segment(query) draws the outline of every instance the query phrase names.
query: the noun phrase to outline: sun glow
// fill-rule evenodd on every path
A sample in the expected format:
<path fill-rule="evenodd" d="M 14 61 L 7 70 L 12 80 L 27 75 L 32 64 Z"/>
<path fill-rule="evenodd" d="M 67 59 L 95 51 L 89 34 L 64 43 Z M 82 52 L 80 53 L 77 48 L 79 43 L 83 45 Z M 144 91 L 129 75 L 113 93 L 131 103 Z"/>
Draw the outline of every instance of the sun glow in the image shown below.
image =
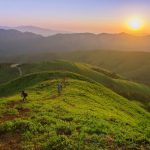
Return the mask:
<path fill-rule="evenodd" d="M 139 18 L 133 18 L 128 21 L 128 26 L 130 30 L 138 31 L 142 29 L 143 25 L 143 21 Z"/>

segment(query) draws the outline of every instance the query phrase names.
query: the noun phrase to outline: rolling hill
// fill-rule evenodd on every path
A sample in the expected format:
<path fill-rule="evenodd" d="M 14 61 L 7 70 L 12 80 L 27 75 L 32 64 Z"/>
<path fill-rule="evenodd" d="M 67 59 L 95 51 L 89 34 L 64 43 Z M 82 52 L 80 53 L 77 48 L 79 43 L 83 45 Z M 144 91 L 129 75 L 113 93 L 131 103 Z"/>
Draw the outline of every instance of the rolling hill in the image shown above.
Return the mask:
<path fill-rule="evenodd" d="M 38 53 L 34 54 L 22 55 L 17 56 L 12 58 L 12 57 L 1 58 L 1 62 L 2 60 L 6 60 L 2 62 L 24 63 L 31 63 L 47 61 L 59 59 L 63 59 L 65 60 L 83 63 L 87 63 L 93 65 L 93 66 L 97 66 L 101 68 L 104 68 L 111 71 L 112 72 L 119 74 L 125 77 L 126 79 L 141 83 L 143 83 L 147 85 L 150 85 L 150 53 L 148 52 L 131 52 L 123 51 L 125 52 L 115 51 L 95 50 L 91 51 L 86 51 L 60 52 Z"/>
<path fill-rule="evenodd" d="M 68 62 L 69 61 L 61 61 L 57 60 L 59 61 L 54 61 L 42 63 L 24 64 L 20 65 L 20 67 L 22 71 L 23 76 L 28 74 L 41 72 L 46 71 L 67 71 L 79 74 L 83 76 L 85 76 L 101 84 L 115 92 L 131 100 L 137 100 L 143 103 L 144 107 L 148 109 L 149 111 L 150 102 L 149 104 L 150 94 L 150 89 L 148 86 L 127 80 L 119 75 L 100 68 L 85 64 Z M 6 81 L 14 79 L 19 77 L 19 73 L 17 68 L 10 68 L 10 64 L 3 64 L 3 67 L 1 68 L 0 75 L 4 77 L 0 80 L 1 83 L 5 83 Z M 3 89 L 7 89 L 7 90 L 6 94 L 10 90 L 6 87 Z M 1 93 L 4 94 L 5 92 Z"/>
<path fill-rule="evenodd" d="M 150 139 L 150 131 L 149 127 L 150 121 L 150 114 L 138 105 L 104 87 L 103 85 L 84 76 L 64 71 L 44 72 L 29 74 L 5 84 L 0 87 L 0 142 L 0 148 L 15 149 L 23 149 L 27 150 L 31 149 L 35 150 L 38 149 L 47 150 L 51 149 L 54 150 L 58 149 L 61 150 L 68 149 L 72 150 L 81 149 L 87 150 L 96 149 L 94 150 L 103 149 L 109 149 L 113 150 L 120 149 L 149 149 Z M 65 77 L 67 77 L 66 85 L 63 89 L 63 93 L 59 96 L 57 95 L 56 84 Z M 25 102 L 20 101 L 19 91 L 25 88 L 29 95 L 28 100 Z"/>
<path fill-rule="evenodd" d="M 59 55 L 62 56 L 57 58 L 60 58 L 77 62 L 87 63 L 92 65 L 104 68 L 111 71 L 112 72 L 119 74 L 125 77 L 130 80 L 143 83 L 149 85 L 150 85 L 150 53 L 144 52 L 132 52 L 108 51 L 100 50 L 96 50 L 94 51 L 89 51 L 83 52 L 85 51 L 69 52 L 61 54 Z M 38 60 L 38 54 L 36 59 Z M 31 57 L 28 57 L 28 61 L 30 58 Z M 32 57 L 33 59 L 31 60 L 34 60 L 34 57 Z M 46 59 L 46 55 L 45 53 L 45 57 Z M 48 59 L 48 55 L 47 53 L 47 57 Z M 42 58 L 42 54 L 41 57 L 39 58 Z M 53 57 L 49 58 L 52 59 L 52 58 Z"/>

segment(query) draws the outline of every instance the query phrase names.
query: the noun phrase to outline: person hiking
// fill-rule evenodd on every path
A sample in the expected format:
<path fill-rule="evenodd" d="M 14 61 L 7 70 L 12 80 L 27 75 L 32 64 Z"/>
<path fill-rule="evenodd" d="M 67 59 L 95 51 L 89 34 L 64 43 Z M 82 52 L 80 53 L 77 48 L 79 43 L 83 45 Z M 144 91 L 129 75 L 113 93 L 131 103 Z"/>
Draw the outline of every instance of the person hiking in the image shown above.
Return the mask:
<path fill-rule="evenodd" d="M 60 95 L 62 91 L 62 83 L 60 81 L 57 85 L 58 96 L 59 95 Z"/>
<path fill-rule="evenodd" d="M 28 95 L 25 91 L 23 91 L 21 92 L 21 96 L 23 99 L 22 98 L 23 102 L 28 99 L 26 99 Z"/>

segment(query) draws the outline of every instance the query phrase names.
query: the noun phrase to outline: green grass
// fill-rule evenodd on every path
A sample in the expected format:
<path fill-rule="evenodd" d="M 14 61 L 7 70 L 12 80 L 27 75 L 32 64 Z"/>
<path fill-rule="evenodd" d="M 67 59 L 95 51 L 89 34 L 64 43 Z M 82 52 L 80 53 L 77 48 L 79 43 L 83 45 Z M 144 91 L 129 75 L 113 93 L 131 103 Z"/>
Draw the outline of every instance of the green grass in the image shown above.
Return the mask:
<path fill-rule="evenodd" d="M 119 149 L 150 149 L 150 130 L 149 126 L 150 122 L 150 114 L 139 105 L 115 93 L 101 84 L 89 78 L 69 72 L 60 71 L 58 72 L 46 72 L 26 75 L 26 76 L 17 79 L 1 86 L 0 91 L 1 98 L 0 99 L 0 138 L 0 148 L 12 146 L 14 148 L 10 143 L 11 137 L 13 137 L 14 144 L 15 146 L 26 150 L 34 149 L 51 150 L 80 150 Z M 61 81 L 65 77 L 67 77 L 67 86 L 63 90 L 62 94 L 58 97 L 56 87 L 58 81 Z M 27 102 L 21 103 L 20 90 L 25 89 L 29 95 Z"/>
<path fill-rule="evenodd" d="M 127 78 L 127 79 L 146 84 L 146 85 L 150 85 L 150 53 L 148 52 L 137 52 L 125 51 L 121 51 L 113 50 L 115 51 L 103 50 L 94 50 L 86 51 L 82 50 L 82 51 L 54 52 L 43 53 L 39 53 L 27 55 L 20 56 L 12 59 L 8 57 L 9 63 L 10 61 L 15 62 L 19 62 L 23 63 L 25 62 L 27 63 L 32 62 L 30 63 L 40 62 L 58 59 L 64 59 L 69 61 L 73 61 L 83 63 L 87 63 L 96 66 L 104 68 L 116 73 L 117 73 Z M 7 62 L 7 59 L 4 61 Z"/>
<path fill-rule="evenodd" d="M 11 64 L 0 64 L 0 84 L 4 83 L 13 79 L 19 76 L 18 70 L 15 68 L 10 68 Z"/>
<path fill-rule="evenodd" d="M 150 94 L 150 87 L 146 86 L 147 85 L 137 83 L 127 80 L 123 79 L 125 78 L 120 76 L 119 75 L 114 73 L 100 68 L 85 64 L 75 63 L 70 62 L 66 61 L 52 61 L 50 62 L 41 63 L 33 64 L 25 64 L 21 65 L 21 68 L 23 72 L 23 75 L 26 75 L 32 73 L 36 73 L 44 71 L 67 71 L 79 74 L 83 76 L 85 76 L 97 82 L 102 84 L 108 88 L 109 88 L 115 92 L 131 100 L 138 100 L 143 103 L 149 110 L 148 102 L 149 104 Z M 3 80 L 6 79 L 7 76 L 3 75 Z M 12 79 L 14 79 L 14 74 L 12 71 Z M 16 79 L 18 76 L 19 75 L 16 75 Z M 5 72 L 6 74 L 9 72 Z M 8 88 L 5 89 L 9 90 Z"/>
<path fill-rule="evenodd" d="M 57 71 L 55 72 L 45 72 L 29 74 L 23 77 L 19 78 L 18 78 L 7 83 L 0 86 L 0 93 L 1 97 L 4 96 L 11 95 L 19 91 L 21 92 L 23 90 L 28 87 L 32 85 L 34 85 L 40 82 L 51 79 L 62 78 L 62 81 L 64 77 L 67 78 L 74 78 L 79 80 L 83 80 L 91 82 L 94 82 L 96 85 L 96 82 L 86 77 L 82 76 L 81 75 L 69 72 L 65 72 Z"/>
<path fill-rule="evenodd" d="M 68 52 L 60 54 L 56 54 L 59 56 L 53 56 L 53 59 L 56 58 L 83 63 L 87 63 L 92 65 L 104 68 L 116 73 L 117 73 L 127 78 L 127 79 L 146 84 L 146 85 L 150 85 L 150 53 L 148 52 L 140 52 L 122 51 L 96 50 L 92 50 L 90 51 L 80 51 Z M 43 58 L 47 58 L 48 61 L 48 55 Z M 36 57 L 38 60 L 38 55 Z M 33 61 L 35 59 L 32 59 L 32 63 Z M 42 55 L 41 53 L 40 57 Z"/>

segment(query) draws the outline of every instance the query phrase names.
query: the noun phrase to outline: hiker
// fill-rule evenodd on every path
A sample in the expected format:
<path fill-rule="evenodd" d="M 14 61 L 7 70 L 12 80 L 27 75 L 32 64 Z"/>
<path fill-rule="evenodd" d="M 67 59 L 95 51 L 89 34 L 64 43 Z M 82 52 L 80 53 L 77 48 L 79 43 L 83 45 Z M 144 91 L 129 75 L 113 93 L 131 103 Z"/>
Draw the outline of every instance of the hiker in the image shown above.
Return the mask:
<path fill-rule="evenodd" d="M 57 85 L 58 96 L 59 94 L 60 96 L 62 89 L 62 83 L 60 81 Z"/>
<path fill-rule="evenodd" d="M 23 103 L 25 101 L 28 95 L 28 94 L 24 92 L 26 91 L 23 91 L 21 92 L 21 96 L 23 99 Z"/>

